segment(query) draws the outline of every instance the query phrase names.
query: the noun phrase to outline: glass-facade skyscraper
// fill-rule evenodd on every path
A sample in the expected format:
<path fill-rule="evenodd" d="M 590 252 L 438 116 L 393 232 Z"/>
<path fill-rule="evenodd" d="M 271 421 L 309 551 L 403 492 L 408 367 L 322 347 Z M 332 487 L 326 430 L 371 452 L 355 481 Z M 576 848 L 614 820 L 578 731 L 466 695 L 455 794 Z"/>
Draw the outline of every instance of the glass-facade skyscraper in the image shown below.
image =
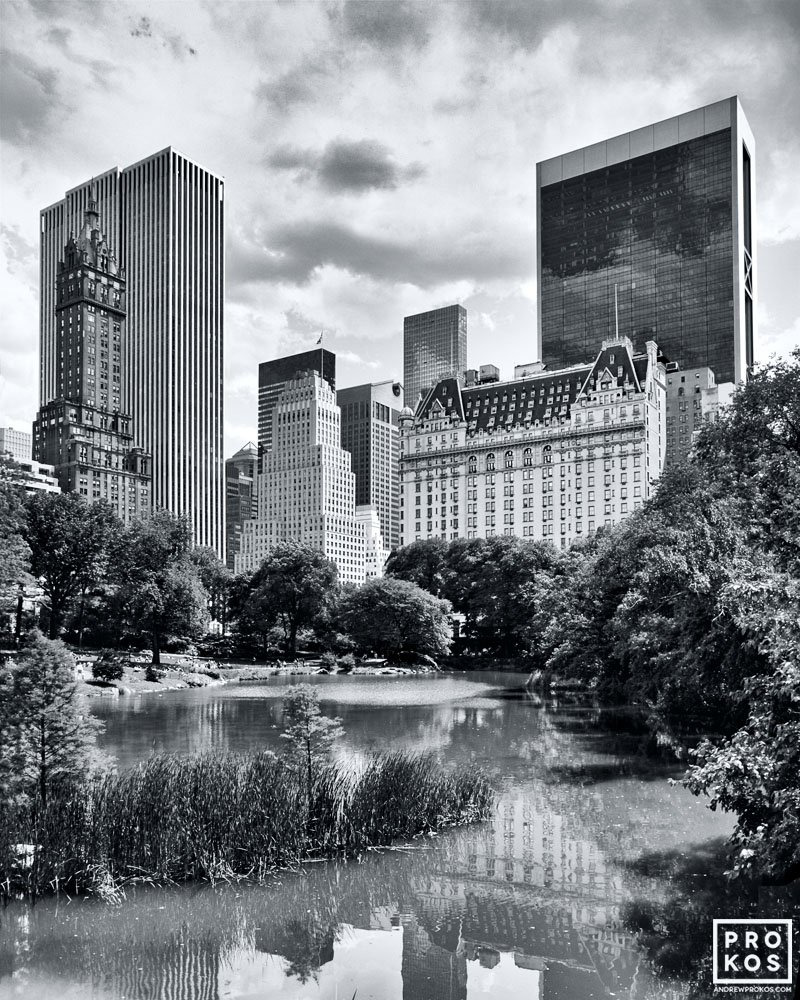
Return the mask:
<path fill-rule="evenodd" d="M 224 216 L 224 181 L 169 147 L 121 170 L 116 167 L 68 191 L 63 199 L 40 212 L 40 406 L 57 397 L 61 361 L 57 344 L 56 283 L 58 264 L 71 233 L 79 231 L 91 197 L 103 221 L 105 236 L 116 251 L 127 278 L 127 330 L 121 348 L 120 409 L 132 415 L 138 441 L 152 456 L 152 504 L 189 517 L 196 544 L 210 546 L 222 557 L 225 543 L 223 450 Z M 109 397 L 106 405 L 112 413 L 117 401 Z"/>
<path fill-rule="evenodd" d="M 619 334 L 629 336 L 638 350 L 653 339 L 667 358 L 686 368 L 711 367 L 719 383 L 744 380 L 753 361 L 755 273 L 754 211 L 755 197 L 755 142 L 737 97 L 731 98 L 537 164 L 537 245 L 540 357 L 551 369 L 586 362 L 602 339 Z"/>
<path fill-rule="evenodd" d="M 467 310 L 459 305 L 452 305 L 404 318 L 404 389 L 405 401 L 412 409 L 416 407 L 420 392 L 432 388 L 442 378 L 461 374 L 467 369 Z"/>

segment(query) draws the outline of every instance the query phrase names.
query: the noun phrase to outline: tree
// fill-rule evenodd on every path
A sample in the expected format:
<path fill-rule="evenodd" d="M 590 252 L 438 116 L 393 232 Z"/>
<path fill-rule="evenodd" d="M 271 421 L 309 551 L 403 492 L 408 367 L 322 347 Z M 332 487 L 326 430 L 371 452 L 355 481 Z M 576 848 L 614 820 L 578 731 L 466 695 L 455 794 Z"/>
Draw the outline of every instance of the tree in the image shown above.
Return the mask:
<path fill-rule="evenodd" d="M 310 797 L 315 766 L 328 757 L 334 743 L 342 734 L 341 719 L 324 717 L 319 707 L 319 692 L 310 685 L 296 685 L 289 688 L 286 695 L 284 706 L 284 717 L 286 728 L 281 735 L 291 746 L 292 750 L 306 771 L 307 789 Z"/>
<path fill-rule="evenodd" d="M 451 633 L 448 616 L 451 610 L 450 602 L 435 597 L 413 583 L 401 579 L 379 578 L 369 581 L 362 587 L 343 598 L 338 613 L 342 625 L 360 648 L 374 651 L 387 657 L 410 653 L 437 655 L 447 653 L 450 647 Z"/>
<path fill-rule="evenodd" d="M 67 778 L 84 776 L 96 757 L 95 740 L 102 723 L 82 714 L 77 703 L 73 662 L 62 643 L 46 639 L 38 630 L 32 630 L 17 660 L 0 668 L 0 778 L 3 802 L 47 803 L 48 793 L 54 782 Z"/>
<path fill-rule="evenodd" d="M 508 656 L 520 651 L 526 644 L 531 619 L 535 612 L 537 593 L 535 582 L 539 574 L 546 571 L 557 562 L 558 555 L 549 543 L 529 541 L 512 536 L 498 536 L 484 539 L 456 540 L 451 545 L 448 556 L 448 572 L 445 593 L 457 611 L 465 615 L 470 626 L 493 652 Z"/>
<path fill-rule="evenodd" d="M 260 631 L 268 624 L 278 623 L 282 626 L 288 657 L 295 658 L 298 630 L 303 627 L 312 627 L 320 620 L 327 604 L 336 593 L 338 576 L 335 564 L 320 551 L 300 542 L 291 540 L 276 545 L 250 579 L 249 594 L 240 605 L 251 621 L 259 620 L 262 624 Z"/>
<path fill-rule="evenodd" d="M 181 637 L 198 638 L 206 631 L 208 619 L 207 607 L 208 599 L 195 566 L 190 557 L 191 531 L 187 517 L 158 509 L 146 517 L 133 522 L 123 534 L 115 554 L 112 579 L 117 586 L 109 609 L 119 626 L 135 633 L 149 635 L 152 647 L 152 664 L 159 666 L 161 645 L 167 637 Z"/>
<path fill-rule="evenodd" d="M 229 619 L 229 602 L 231 585 L 233 578 L 233 574 L 219 558 L 211 547 L 199 546 L 192 549 L 190 553 L 190 558 L 198 573 L 201 582 L 208 596 L 209 606 L 209 612 L 212 619 L 220 623 L 223 637 L 226 633 Z"/>
<path fill-rule="evenodd" d="M 9 613 L 16 607 L 17 625 L 16 632 L 19 637 L 22 590 L 31 580 L 29 571 L 30 561 L 30 548 L 23 536 L 25 525 L 25 510 L 22 498 L 23 492 L 16 479 L 15 473 L 18 467 L 14 461 L 0 454 L 0 613 Z"/>
<path fill-rule="evenodd" d="M 437 597 L 446 596 L 444 592 L 448 573 L 448 559 L 449 547 L 446 540 L 439 538 L 430 538 L 416 541 L 392 552 L 385 565 L 385 576 L 403 580 L 413 583 Z"/>
<path fill-rule="evenodd" d="M 109 552 L 123 527 L 110 505 L 102 501 L 90 504 L 77 493 L 50 493 L 35 491 L 25 499 L 26 516 L 24 537 L 31 550 L 31 573 L 39 579 L 49 603 L 49 635 L 52 640 L 59 635 L 69 608 L 78 598 L 84 599 L 89 589 L 101 581 L 106 571 Z"/>

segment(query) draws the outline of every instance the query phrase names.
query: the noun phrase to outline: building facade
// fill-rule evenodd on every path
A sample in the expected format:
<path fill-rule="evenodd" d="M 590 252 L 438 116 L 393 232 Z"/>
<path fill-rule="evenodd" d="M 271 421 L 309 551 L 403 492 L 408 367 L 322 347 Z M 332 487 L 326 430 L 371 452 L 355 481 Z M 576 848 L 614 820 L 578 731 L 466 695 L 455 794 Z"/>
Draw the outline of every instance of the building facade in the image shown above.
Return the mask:
<path fill-rule="evenodd" d="M 150 455 L 135 444 L 130 413 L 121 412 L 122 349 L 126 331 L 126 276 L 100 227 L 96 200 L 88 201 L 81 230 L 68 239 L 56 274 L 55 293 L 56 335 L 55 339 L 56 375 L 53 398 L 41 406 L 33 426 L 33 452 L 36 460 L 53 467 L 62 491 L 81 494 L 89 502 L 102 499 L 110 504 L 125 523 L 151 509 Z"/>
<path fill-rule="evenodd" d="M 551 369 L 582 362 L 602 338 L 627 334 L 639 351 L 649 339 L 657 342 L 667 360 L 686 368 L 711 367 L 719 383 L 743 381 L 753 361 L 756 283 L 755 212 L 755 141 L 737 97 L 731 98 L 537 164 L 537 247 L 539 356 Z"/>
<path fill-rule="evenodd" d="M 249 442 L 225 462 L 226 494 L 226 564 L 230 571 L 234 569 L 236 554 L 240 551 L 242 526 L 243 522 L 256 516 L 256 499 L 255 486 L 258 464 L 258 448 L 253 442 Z"/>
<path fill-rule="evenodd" d="M 0 427 L 0 455 L 10 454 L 12 458 L 18 461 L 30 461 L 32 456 L 32 433 L 16 430 L 10 427 Z"/>
<path fill-rule="evenodd" d="M 373 506 L 378 512 L 381 534 L 389 549 L 398 548 L 400 539 L 399 494 L 399 413 L 402 405 L 403 389 L 399 382 L 386 382 L 349 387 L 337 391 L 337 402 L 341 411 L 341 446 L 351 454 L 353 471 L 356 478 L 356 506 Z"/>
<path fill-rule="evenodd" d="M 120 409 L 131 415 L 139 443 L 152 457 L 152 504 L 189 516 L 196 544 L 209 546 L 224 554 L 223 400 L 224 270 L 224 181 L 169 147 L 122 170 L 115 168 L 68 191 L 63 199 L 40 212 L 40 404 L 56 399 L 59 367 L 56 277 L 60 256 L 71 233 L 79 230 L 91 199 L 103 219 L 106 241 L 117 250 L 119 267 L 127 276 L 127 335 L 121 346 Z"/>
<path fill-rule="evenodd" d="M 707 366 L 683 371 L 674 362 L 666 365 L 666 447 L 665 462 L 668 467 L 687 460 L 696 436 L 706 422 L 717 420 L 720 408 L 729 402 L 734 389 L 731 383 L 717 384 L 714 374 Z"/>
<path fill-rule="evenodd" d="M 308 372 L 313 372 L 321 376 L 335 392 L 336 385 L 336 361 L 335 354 L 321 347 L 287 357 L 264 362 L 259 365 L 258 414 L 258 448 L 261 453 L 272 450 L 273 444 L 273 429 L 272 412 L 287 383 Z"/>
<path fill-rule="evenodd" d="M 628 337 L 605 340 L 594 362 L 554 371 L 543 369 L 511 381 L 479 383 L 466 387 L 456 378 L 444 379 L 428 395 L 415 414 L 405 407 L 400 420 L 401 450 L 400 456 L 402 545 L 424 538 L 479 538 L 505 534 L 536 540 L 545 539 L 562 548 L 602 527 L 619 523 L 647 499 L 664 467 L 666 402 L 665 373 L 654 342 L 648 342 L 645 353 L 636 355 Z"/>
<path fill-rule="evenodd" d="M 404 317 L 404 385 L 405 403 L 415 410 L 421 391 L 431 389 L 440 379 L 462 373 L 467 369 L 467 310 L 459 305 L 452 305 L 410 316 Z"/>
<path fill-rule="evenodd" d="M 309 372 L 286 382 L 271 411 L 272 447 L 261 454 L 261 470 L 257 477 L 257 517 L 242 523 L 241 548 L 234 561 L 236 572 L 253 572 L 277 543 L 290 540 L 303 542 L 322 552 L 337 565 L 340 581 L 361 584 L 365 579 L 365 530 L 363 521 L 356 516 L 355 481 L 350 454 L 341 447 L 340 413 L 333 388 L 320 374 Z"/>

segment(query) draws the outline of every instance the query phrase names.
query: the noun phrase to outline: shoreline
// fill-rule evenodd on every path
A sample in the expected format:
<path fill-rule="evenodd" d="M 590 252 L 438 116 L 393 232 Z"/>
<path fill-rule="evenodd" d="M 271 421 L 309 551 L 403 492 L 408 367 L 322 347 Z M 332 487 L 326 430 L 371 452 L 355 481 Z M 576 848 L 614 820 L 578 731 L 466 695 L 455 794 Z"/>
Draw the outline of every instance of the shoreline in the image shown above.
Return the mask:
<path fill-rule="evenodd" d="M 329 671 L 316 664 L 291 663 L 280 666 L 264 666 L 244 664 L 238 666 L 216 667 L 205 670 L 182 669 L 166 664 L 161 667 L 163 674 L 159 681 L 149 681 L 145 679 L 146 665 L 126 668 L 122 679 L 101 684 L 91 681 L 91 668 L 78 666 L 76 674 L 78 695 L 87 698 L 128 696 L 151 693 L 155 694 L 199 688 L 216 687 L 243 682 L 266 680 L 273 677 L 352 676 L 403 676 L 431 672 L 427 669 L 400 665 L 384 666 L 359 666 L 349 671 Z"/>

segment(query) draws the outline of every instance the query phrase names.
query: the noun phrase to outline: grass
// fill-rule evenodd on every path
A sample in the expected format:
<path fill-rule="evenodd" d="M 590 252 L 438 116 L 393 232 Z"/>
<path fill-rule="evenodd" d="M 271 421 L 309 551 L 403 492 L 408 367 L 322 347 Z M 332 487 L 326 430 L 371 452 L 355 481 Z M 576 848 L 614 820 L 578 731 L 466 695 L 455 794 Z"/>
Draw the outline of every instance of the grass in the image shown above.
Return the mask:
<path fill-rule="evenodd" d="M 24 894 L 33 897 L 47 891 L 92 892 L 114 899 L 128 881 L 177 882 L 188 880 L 264 879 L 276 870 L 298 868 L 305 860 L 356 855 L 368 848 L 487 818 L 494 800 L 486 777 L 473 771 L 443 771 L 431 757 L 402 753 L 379 754 L 360 766 L 329 761 L 317 767 L 309 790 L 304 771 L 270 753 L 206 753 L 191 756 L 155 755 L 133 769 L 52 788 L 45 808 L 8 810 L 0 832 L 0 880 L 5 895 Z M 21 855 L 21 845 L 35 845 Z"/>

